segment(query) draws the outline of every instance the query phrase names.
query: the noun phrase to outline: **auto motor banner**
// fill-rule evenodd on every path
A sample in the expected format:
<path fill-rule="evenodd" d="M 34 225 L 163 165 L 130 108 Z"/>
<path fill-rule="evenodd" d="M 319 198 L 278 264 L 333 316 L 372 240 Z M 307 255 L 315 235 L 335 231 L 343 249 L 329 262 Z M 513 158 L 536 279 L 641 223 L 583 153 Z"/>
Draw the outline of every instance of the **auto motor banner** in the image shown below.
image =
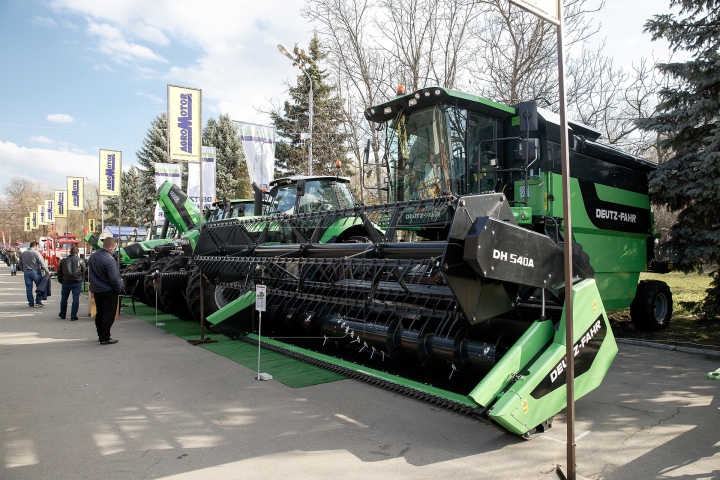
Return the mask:
<path fill-rule="evenodd" d="M 119 196 L 121 191 L 122 154 L 120 151 L 105 150 L 101 149 L 99 155 L 100 177 L 100 184 L 99 195 L 104 196 Z"/>
<path fill-rule="evenodd" d="M 54 212 L 54 199 L 46 199 L 44 204 L 45 218 L 45 222 L 49 224 L 55 223 Z"/>
<path fill-rule="evenodd" d="M 215 200 L 216 188 L 216 148 L 202 146 L 202 180 L 203 186 L 202 191 L 203 197 L 203 206 L 210 204 Z M 187 192 L 188 196 L 199 209 L 200 207 L 200 185 L 199 164 L 188 164 L 188 187 Z"/>
<path fill-rule="evenodd" d="M 167 97 L 168 101 L 168 135 L 170 148 L 169 157 L 171 161 L 199 162 L 201 150 L 201 90 L 177 86 L 168 85 Z"/>
<path fill-rule="evenodd" d="M 38 224 L 42 226 L 43 225 L 47 225 L 47 223 L 45 219 L 45 208 L 44 204 L 40 204 L 39 203 L 37 212 Z"/>
<path fill-rule="evenodd" d="M 31 218 L 30 225 L 31 231 L 36 230 L 38 227 L 38 218 L 37 213 L 38 212 L 34 211 L 33 212 L 29 212 L 30 214 L 30 220 Z"/>
<path fill-rule="evenodd" d="M 67 211 L 82 211 L 84 203 L 84 177 L 67 177 L 68 186 L 67 190 L 69 196 L 66 208 Z"/>
<path fill-rule="evenodd" d="M 173 182 L 176 186 L 181 187 L 181 164 L 174 164 L 154 163 L 155 173 L 155 179 L 156 189 L 160 187 L 164 182 L 169 180 Z M 156 203 L 155 214 L 154 218 L 156 222 L 161 222 L 165 220 L 164 213 L 158 202 Z"/>
<path fill-rule="evenodd" d="M 32 230 L 31 227 L 31 219 L 28 215 L 28 217 L 24 217 L 24 230 L 25 232 L 29 232 Z"/>
<path fill-rule="evenodd" d="M 67 218 L 66 202 L 67 196 L 67 191 L 61 190 L 54 190 L 54 210 L 53 214 L 54 218 Z"/>
<path fill-rule="evenodd" d="M 255 182 L 261 187 L 269 188 L 269 184 L 274 178 L 275 152 L 275 127 L 247 123 L 237 122 L 240 140 L 241 139 L 251 182 Z"/>

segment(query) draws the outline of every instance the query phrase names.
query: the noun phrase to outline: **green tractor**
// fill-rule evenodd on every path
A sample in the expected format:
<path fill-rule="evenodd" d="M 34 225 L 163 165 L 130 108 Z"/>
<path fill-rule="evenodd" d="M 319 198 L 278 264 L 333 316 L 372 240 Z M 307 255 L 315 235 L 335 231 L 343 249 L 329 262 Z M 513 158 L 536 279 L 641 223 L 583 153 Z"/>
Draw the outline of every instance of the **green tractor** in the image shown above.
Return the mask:
<path fill-rule="evenodd" d="M 200 217 L 200 211 L 181 189 L 170 181 L 166 181 L 158 188 L 157 197 L 166 219 L 161 226 L 153 221 L 146 230 L 146 237 L 144 241 L 130 244 L 120 250 L 122 264 L 126 266 L 122 271 L 126 292 L 133 294 L 134 299 L 152 306 L 157 306 L 156 297 L 153 285 L 153 278 L 148 276 L 148 273 L 157 270 L 162 271 L 173 258 L 175 253 L 179 252 L 181 242 L 193 243 L 197 240 Z"/>
<path fill-rule="evenodd" d="M 356 203 L 349 186 L 349 178 L 327 176 L 295 176 L 277 179 L 270 183 L 270 191 L 265 194 L 254 185 L 256 199 L 231 201 L 221 205 L 215 205 L 217 213 L 207 225 L 223 225 L 229 222 L 251 219 L 255 221 L 254 231 L 259 235 L 263 235 L 268 245 L 282 244 L 293 238 L 291 233 L 276 227 L 277 223 L 274 219 L 286 215 L 314 213 L 319 214 L 323 212 L 356 207 Z M 200 272 L 192 264 L 188 266 L 186 274 L 178 274 L 173 277 L 163 275 L 169 271 L 163 271 L 160 289 L 161 299 L 170 294 L 177 302 L 178 290 L 184 290 L 185 305 L 179 303 L 181 311 L 187 304 L 188 314 L 177 315 L 183 318 L 189 317 L 200 321 Z M 355 218 L 345 218 L 334 221 L 319 240 L 320 243 L 370 241 L 363 237 L 366 228 Z M 238 298 L 238 291 L 234 289 L 226 289 L 204 280 L 204 312 L 206 317 Z M 185 262 L 194 254 L 194 246 L 187 246 Z"/>
<path fill-rule="evenodd" d="M 571 291 L 574 301 L 575 394 L 578 399 L 599 385 L 618 351 L 605 310 L 630 307 L 635 326 L 646 331 L 667 327 L 672 313 L 672 294 L 663 282 L 638 282 L 642 270 L 667 271 L 670 265 L 654 261 L 653 216 L 648 197 L 647 175 L 656 165 L 598 142 L 598 131 L 570 121 L 570 159 L 573 238 L 565 238 L 562 205 L 559 117 L 529 101 L 510 107 L 457 91 L 432 86 L 367 109 L 364 116 L 384 134 L 381 164 L 387 175 L 386 203 L 288 210 L 276 217 L 227 220 L 208 224 L 199 235 L 191 263 L 196 279 L 200 276 L 229 303 L 216 302 L 206 320 L 215 331 L 256 344 L 259 339 L 254 303 L 256 285 L 266 286 L 268 307 L 262 321 L 263 345 L 280 352 L 480 418 L 524 438 L 551 428 L 553 416 L 565 407 L 565 297 Z M 565 286 L 563 248 L 566 241 L 573 242 L 573 284 Z M 187 294 L 190 303 L 199 299 L 191 281 Z M 281 211 L 282 196 L 274 196 Z"/>

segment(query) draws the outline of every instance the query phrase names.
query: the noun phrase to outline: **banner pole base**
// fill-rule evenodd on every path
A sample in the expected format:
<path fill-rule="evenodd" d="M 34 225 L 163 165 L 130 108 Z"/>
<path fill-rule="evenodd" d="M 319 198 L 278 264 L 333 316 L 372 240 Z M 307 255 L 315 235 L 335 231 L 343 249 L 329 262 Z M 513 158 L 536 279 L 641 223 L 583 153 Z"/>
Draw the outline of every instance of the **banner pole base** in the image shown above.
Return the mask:
<path fill-rule="evenodd" d="M 196 346 L 202 344 L 218 343 L 218 340 L 211 339 L 210 337 L 206 337 L 208 338 L 193 340 L 195 339 L 190 339 L 186 341 L 191 344 Z"/>

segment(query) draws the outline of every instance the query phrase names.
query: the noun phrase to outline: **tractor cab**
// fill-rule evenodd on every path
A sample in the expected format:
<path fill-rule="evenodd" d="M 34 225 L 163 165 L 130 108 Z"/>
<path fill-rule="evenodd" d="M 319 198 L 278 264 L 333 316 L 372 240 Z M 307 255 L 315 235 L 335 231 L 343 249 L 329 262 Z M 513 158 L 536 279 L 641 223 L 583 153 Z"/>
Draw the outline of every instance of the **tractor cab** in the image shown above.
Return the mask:
<path fill-rule="evenodd" d="M 272 199 L 271 203 L 270 214 L 281 214 L 310 213 L 324 211 L 347 209 L 355 206 L 354 198 L 349 187 L 350 179 L 345 177 L 325 176 L 295 176 L 276 179 L 270 183 L 271 188 L 269 195 Z"/>
<path fill-rule="evenodd" d="M 211 203 L 205 208 L 204 219 L 205 223 L 231 218 L 239 218 L 253 215 L 254 209 L 254 199 L 225 199 Z"/>

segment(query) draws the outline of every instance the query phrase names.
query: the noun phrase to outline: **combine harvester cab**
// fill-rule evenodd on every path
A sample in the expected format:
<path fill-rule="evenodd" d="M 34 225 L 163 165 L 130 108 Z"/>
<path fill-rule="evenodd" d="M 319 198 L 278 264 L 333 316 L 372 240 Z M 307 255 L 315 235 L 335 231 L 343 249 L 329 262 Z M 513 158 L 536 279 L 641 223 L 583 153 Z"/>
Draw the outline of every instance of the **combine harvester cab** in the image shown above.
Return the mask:
<path fill-rule="evenodd" d="M 385 129 L 384 164 L 388 175 L 387 203 L 277 216 L 271 219 L 228 220 L 207 225 L 200 234 L 192 262 L 213 286 L 235 291 L 237 298 L 207 318 L 213 329 L 233 337 L 257 342 L 258 325 L 254 307 L 254 286 L 266 284 L 268 308 L 262 323 L 263 344 L 284 353 L 466 413 L 473 413 L 515 434 L 527 437 L 550 427 L 553 415 L 565 408 L 564 270 L 559 118 L 529 102 L 512 107 L 434 86 L 368 109 L 365 116 Z M 571 154 L 573 226 L 573 286 L 577 398 L 598 387 L 618 350 L 604 308 L 625 308 L 634 301 L 640 271 L 646 270 L 654 242 L 646 176 L 654 165 L 595 142 L 599 135 L 588 127 L 571 122 Z M 354 226 L 352 238 L 330 234 L 338 224 Z"/>

